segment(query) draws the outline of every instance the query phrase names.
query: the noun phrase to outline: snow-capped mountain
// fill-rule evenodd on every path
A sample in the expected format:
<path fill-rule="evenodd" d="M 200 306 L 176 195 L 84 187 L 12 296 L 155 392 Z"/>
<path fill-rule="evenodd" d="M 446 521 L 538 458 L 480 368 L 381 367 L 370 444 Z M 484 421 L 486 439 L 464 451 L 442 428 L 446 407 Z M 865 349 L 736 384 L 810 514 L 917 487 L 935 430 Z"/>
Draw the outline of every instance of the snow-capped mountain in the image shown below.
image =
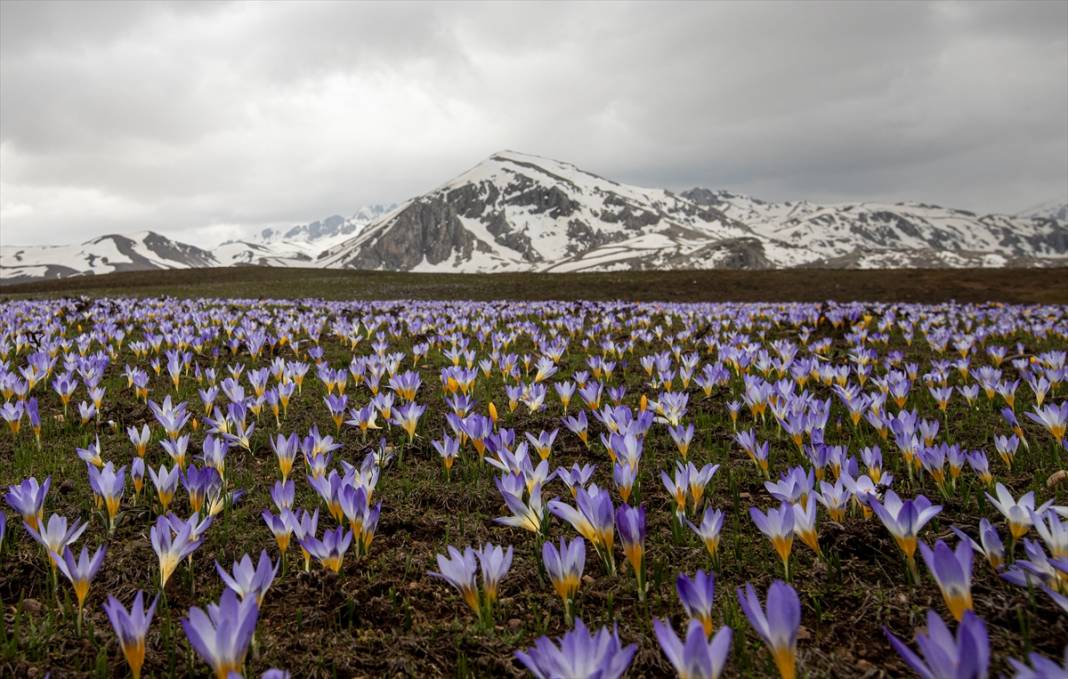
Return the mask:
<path fill-rule="evenodd" d="M 324 250 L 359 233 L 364 227 L 379 218 L 395 206 L 370 205 L 361 208 L 348 218 L 336 214 L 313 222 L 283 228 L 275 227 L 264 228 L 248 238 L 229 240 L 212 249 L 221 266 L 240 265 L 283 266 L 307 266 Z"/>
<path fill-rule="evenodd" d="M 142 231 L 137 233 L 104 235 L 77 245 L 51 246 L 18 246 L 0 245 L 0 280 L 10 283 L 25 280 L 59 278 L 76 275 L 145 270 L 207 267 L 220 265 L 211 253 L 203 249 L 173 240 L 151 231 Z"/>
<path fill-rule="evenodd" d="M 1062 223 L 1068 223 L 1068 200 L 1057 200 L 1044 202 L 1016 214 L 1017 217 L 1047 219 Z"/>
<path fill-rule="evenodd" d="M 774 248 L 784 243 L 800 246 L 805 252 L 804 264 L 857 268 L 1026 265 L 1047 258 L 1062 258 L 1068 255 L 1068 222 L 1044 217 L 1015 217 L 1003 215 L 979 215 L 966 211 L 919 203 L 852 203 L 821 205 L 805 201 L 773 203 L 727 192 L 695 188 L 681 194 L 697 203 L 718 209 L 730 217 L 747 224 Z"/>
<path fill-rule="evenodd" d="M 267 228 L 247 239 L 228 241 L 208 251 L 149 232 L 104 236 L 76 246 L 0 247 L 0 280 L 6 282 L 126 270 L 245 265 L 318 267 L 447 272 L 568 271 L 650 269 L 832 267 L 836 268 L 1068 266 L 1068 211 L 1062 203 L 1045 204 L 1020 215 L 988 215 L 918 203 L 849 203 L 824 205 L 806 201 L 775 203 L 729 192 L 697 188 L 679 192 L 626 185 L 596 175 L 565 162 L 505 150 L 438 187 L 397 206 L 363 208 L 347 218 L 337 216 L 283 229 Z"/>
<path fill-rule="evenodd" d="M 903 267 L 1026 266 L 1068 264 L 1068 226 L 1063 220 L 974 213 L 915 203 L 888 204 L 868 203 L 821 205 L 805 202 L 771 203 L 727 192 L 696 188 L 680 193 L 624 185 L 592 174 L 569 163 L 508 151 L 496 154 L 433 191 L 408 201 L 349 239 L 321 253 L 316 262 L 322 266 L 394 270 L 483 272 L 502 271 L 559 271 L 679 268 L 757 268 L 811 266 L 872 268 Z"/>
<path fill-rule="evenodd" d="M 647 189 L 621 184 L 579 169 L 572 164 L 514 152 L 501 152 L 434 190 L 397 207 L 357 235 L 318 255 L 318 264 L 333 267 L 427 271 L 571 271 L 597 269 L 676 268 L 731 266 L 765 267 L 768 263 L 754 246 L 753 231 L 714 208 L 704 206 L 662 189 Z"/>
<path fill-rule="evenodd" d="M 333 215 L 321 220 L 285 228 L 268 227 L 263 229 L 244 241 L 264 245 L 282 243 L 308 247 L 318 252 L 355 235 L 367 225 L 373 223 L 395 207 L 395 205 L 386 206 L 375 204 L 363 207 L 347 218 L 337 215 Z"/>

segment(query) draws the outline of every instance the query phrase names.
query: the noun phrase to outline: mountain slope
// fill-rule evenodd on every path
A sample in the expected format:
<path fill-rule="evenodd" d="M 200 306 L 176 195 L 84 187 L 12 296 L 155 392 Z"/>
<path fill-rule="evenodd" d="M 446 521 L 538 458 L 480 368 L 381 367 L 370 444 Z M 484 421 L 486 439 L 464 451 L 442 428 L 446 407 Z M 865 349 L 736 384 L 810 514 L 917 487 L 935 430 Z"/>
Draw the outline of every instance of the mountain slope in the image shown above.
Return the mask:
<path fill-rule="evenodd" d="M 268 228 L 247 239 L 229 241 L 208 251 L 149 232 L 104 236 L 76 246 L 0 247 L 0 280 L 7 282 L 129 270 L 223 266 L 317 267 L 404 271 L 475 272 L 535 271 L 558 272 L 666 269 L 872 268 L 1025 267 L 1068 265 L 1068 211 L 1063 203 L 1046 203 L 1019 215 L 986 215 L 921 203 L 856 203 L 768 202 L 730 192 L 696 188 L 679 193 L 627 185 L 587 172 L 569 163 L 511 151 L 497 153 L 443 185 L 397 206 L 366 206 L 347 218 L 337 216 L 282 229 Z"/>
<path fill-rule="evenodd" d="M 725 214 L 747 224 L 762 237 L 804 246 L 811 253 L 812 263 L 829 266 L 859 266 L 863 268 L 879 268 L 887 266 L 993 266 L 1028 263 L 1046 258 L 1064 257 L 1068 252 L 1068 232 L 1063 221 L 995 215 L 979 216 L 971 212 L 918 203 L 854 203 L 823 205 L 807 202 L 770 203 L 728 192 L 696 188 L 682 193 L 691 200 L 720 210 Z"/>
<path fill-rule="evenodd" d="M 436 189 L 403 204 L 355 236 L 322 253 L 317 260 L 322 266 L 423 271 L 497 271 L 655 268 L 670 261 L 681 265 L 711 242 L 732 242 L 754 236 L 750 229 L 713 208 L 703 206 L 664 190 L 632 187 L 594 175 L 567 163 L 509 151 L 497 154 Z M 704 263 L 731 265 L 731 257 L 713 257 Z"/>
<path fill-rule="evenodd" d="M 820 205 L 807 202 L 771 203 L 726 192 L 698 188 L 680 193 L 624 185 L 586 172 L 569 163 L 508 151 L 496 154 L 433 191 L 413 199 L 364 229 L 361 233 L 321 253 L 317 260 L 322 266 L 396 270 L 480 272 L 503 271 L 568 271 L 670 268 L 763 268 L 805 266 L 875 268 L 900 267 L 1035 266 L 1063 263 L 1068 255 L 1068 229 L 1062 219 L 984 215 L 917 203 Z"/>
<path fill-rule="evenodd" d="M 151 231 L 145 231 L 129 234 L 112 234 L 98 237 L 78 245 L 60 246 L 0 246 L 0 279 L 10 283 L 26 280 L 63 277 L 76 275 L 158 269 L 192 268 L 218 266 L 218 262 L 209 251 L 170 239 Z"/>

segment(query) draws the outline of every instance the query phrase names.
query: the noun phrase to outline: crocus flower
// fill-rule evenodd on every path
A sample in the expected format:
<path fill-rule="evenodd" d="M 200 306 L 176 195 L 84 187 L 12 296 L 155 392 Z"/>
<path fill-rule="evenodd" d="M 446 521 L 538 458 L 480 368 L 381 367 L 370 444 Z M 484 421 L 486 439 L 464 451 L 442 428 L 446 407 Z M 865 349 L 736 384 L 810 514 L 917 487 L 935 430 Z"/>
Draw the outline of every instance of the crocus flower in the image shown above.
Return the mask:
<path fill-rule="evenodd" d="M 722 627 L 709 641 L 701 624 L 695 620 L 690 620 L 685 640 L 680 640 L 669 622 L 654 618 L 653 625 L 656 636 L 662 650 L 675 669 L 679 679 L 717 679 L 722 672 L 731 647 L 732 631 L 729 627 Z"/>
<path fill-rule="evenodd" d="M 528 499 L 525 503 L 522 498 L 522 486 L 520 486 L 518 494 L 509 491 L 505 484 L 508 479 L 519 481 L 520 475 L 506 475 L 495 478 L 495 483 L 505 503 L 512 512 L 511 516 L 499 517 L 494 520 L 498 523 L 524 529 L 536 533 L 541 533 L 546 517 L 542 503 L 541 484 L 537 482 L 530 487 Z"/>
<path fill-rule="evenodd" d="M 762 607 L 753 586 L 747 583 L 744 594 L 740 587 L 737 592 L 739 602 L 751 625 L 768 647 L 782 679 L 793 679 L 796 675 L 796 643 L 801 613 L 799 599 L 795 590 L 789 585 L 776 579 L 768 589 L 766 612 Z"/>
<path fill-rule="evenodd" d="M 950 549 L 943 540 L 938 540 L 933 550 L 924 543 L 920 543 L 919 547 L 924 561 L 939 587 L 946 604 L 954 618 L 959 622 L 965 612 L 972 609 L 971 585 L 972 567 L 972 548 L 967 542 L 961 541 L 955 550 Z"/>
<path fill-rule="evenodd" d="M 190 644 L 200 657 L 213 669 L 216 679 L 227 679 L 231 672 L 241 673 L 249 644 L 254 633 L 259 611 L 256 599 L 252 597 L 239 601 L 237 596 L 231 589 L 225 589 L 218 604 L 208 604 L 207 612 L 197 607 L 190 608 L 188 617 L 182 619 L 181 623 Z"/>
<path fill-rule="evenodd" d="M 144 458 L 146 453 L 148 444 L 151 439 L 151 432 L 147 424 L 144 424 L 139 432 L 136 427 L 132 426 L 127 428 L 128 437 L 135 448 L 136 455 L 140 458 Z"/>
<path fill-rule="evenodd" d="M 690 619 L 701 623 L 706 637 L 711 637 L 714 627 L 713 616 L 714 594 L 715 590 L 713 573 L 699 570 L 692 579 L 685 574 L 680 574 L 676 581 L 676 587 L 679 598 Z"/>
<path fill-rule="evenodd" d="M 301 550 L 304 562 L 304 568 L 305 572 L 309 572 L 310 566 L 311 554 L 306 547 L 304 542 L 307 537 L 314 538 L 317 532 L 317 527 L 319 516 L 319 511 L 317 507 L 312 513 L 305 510 L 300 510 L 299 514 L 292 512 L 284 516 L 288 521 L 293 537 L 295 537 Z"/>
<path fill-rule="evenodd" d="M 917 537 L 920 530 L 942 510 L 941 505 L 933 505 L 923 494 L 914 499 L 902 501 L 894 491 L 887 490 L 883 504 L 873 498 L 869 500 L 870 506 L 892 535 L 905 556 L 913 573 L 916 573 L 914 556 L 917 545 Z"/>
<path fill-rule="evenodd" d="M 784 502 L 778 509 L 772 508 L 765 514 L 755 507 L 750 507 L 750 514 L 751 518 L 758 528 L 772 543 L 782 562 L 787 579 L 789 578 L 789 559 L 791 554 L 795 523 L 793 506 Z"/>
<path fill-rule="evenodd" d="M 639 600 L 644 600 L 645 596 L 644 569 L 644 545 L 646 533 L 645 511 L 643 507 L 633 508 L 625 504 L 621 504 L 616 513 L 616 525 L 624 553 L 634 572 L 637 581 Z"/>
<path fill-rule="evenodd" d="M 718 547 L 720 540 L 720 536 L 723 525 L 724 515 L 722 511 L 710 507 L 705 510 L 700 526 L 686 520 L 689 526 L 701 539 L 705 545 L 707 550 L 715 562 L 717 558 Z"/>
<path fill-rule="evenodd" d="M 76 452 L 79 458 L 88 464 L 97 467 L 103 466 L 104 462 L 102 458 L 102 450 L 98 435 L 95 442 L 90 444 L 85 448 L 76 447 Z"/>
<path fill-rule="evenodd" d="M 1009 490 L 1002 483 L 997 483 L 995 490 L 998 498 L 992 497 L 989 493 L 984 494 L 991 503 L 1007 519 L 1012 539 L 1017 540 L 1024 536 L 1030 529 L 1032 525 L 1032 514 L 1040 515 L 1053 504 L 1051 500 L 1036 508 L 1034 495 L 1033 491 L 1025 493 L 1019 500 L 1015 500 Z"/>
<path fill-rule="evenodd" d="M 484 603 L 487 608 L 491 608 L 498 598 L 499 582 L 507 573 L 510 568 L 513 557 L 513 547 L 509 546 L 506 551 L 497 545 L 487 544 L 475 551 L 481 567 Z"/>
<path fill-rule="evenodd" d="M 608 491 L 599 489 L 595 484 L 591 484 L 588 489 L 579 489 L 576 495 L 577 509 L 556 500 L 549 501 L 548 508 L 553 514 L 569 523 L 600 552 L 610 572 L 614 574 L 615 566 L 613 550 L 614 540 L 614 510 L 612 501 Z"/>
<path fill-rule="evenodd" d="M 1015 672 L 1014 679 L 1061 679 L 1068 676 L 1068 645 L 1066 645 L 1063 658 L 1060 664 L 1037 653 L 1030 653 L 1027 658 L 1029 665 L 1018 660 L 1009 658 L 1008 662 Z"/>
<path fill-rule="evenodd" d="M 129 612 L 115 597 L 109 595 L 107 603 L 103 607 L 115 632 L 134 679 L 139 679 L 145 656 L 145 637 L 154 615 L 158 598 L 156 597 L 146 612 L 143 606 L 143 591 L 138 591 Z"/>
<path fill-rule="evenodd" d="M 265 523 L 274 536 L 280 552 L 284 558 L 290 542 L 293 530 L 292 527 L 292 512 L 288 509 L 282 509 L 277 517 L 268 510 L 264 510 L 261 515 Z"/>
<path fill-rule="evenodd" d="M 920 633 L 916 634 L 916 641 L 923 658 L 919 656 L 885 627 L 884 632 L 894 649 L 909 666 L 923 679 L 986 679 L 990 657 L 989 639 L 984 623 L 971 611 L 964 612 L 955 638 L 942 619 L 932 610 L 927 611 L 926 634 Z"/>
<path fill-rule="evenodd" d="M 157 497 L 160 503 L 163 513 L 167 512 L 175 494 L 180 477 L 181 469 L 176 465 L 169 471 L 165 465 L 161 465 L 158 472 L 149 467 L 148 472 L 157 493 Z"/>
<path fill-rule="evenodd" d="M 414 441 L 416 428 L 419 419 L 427 408 L 414 402 L 410 402 L 393 410 L 391 421 L 401 427 L 407 434 L 410 442 Z"/>
<path fill-rule="evenodd" d="M 445 435 L 440 441 L 436 440 L 432 441 L 432 445 L 442 458 L 444 469 L 446 473 L 446 477 L 449 478 L 451 474 L 451 469 L 455 460 L 459 454 L 459 447 L 460 443 L 458 439 Z"/>
<path fill-rule="evenodd" d="M 962 540 L 967 542 L 975 552 L 984 556 L 993 570 L 999 571 L 1005 561 L 1004 547 L 996 528 L 985 517 L 980 520 L 979 529 L 980 542 L 977 542 L 958 528 L 952 527 L 953 532 Z"/>
<path fill-rule="evenodd" d="M 35 529 L 27 523 L 23 524 L 32 538 L 45 548 L 51 564 L 55 569 L 56 564 L 52 557 L 59 557 L 67 547 L 75 542 L 87 528 L 88 524 L 75 520 L 72 524 L 68 524 L 68 520 L 64 517 L 57 514 L 52 514 L 46 524 L 42 525 L 40 530 Z"/>
<path fill-rule="evenodd" d="M 65 549 L 62 557 L 50 553 L 58 568 L 71 583 L 75 593 L 78 609 L 78 623 L 80 627 L 84 602 L 91 582 L 101 567 L 106 552 L 105 547 L 101 546 L 90 559 L 88 548 L 83 547 L 77 561 L 69 547 Z"/>
<path fill-rule="evenodd" d="M 88 468 L 90 486 L 95 494 L 103 500 L 108 516 L 109 533 L 114 533 L 115 523 L 125 486 L 125 466 L 115 470 L 113 463 L 108 462 L 101 469 L 91 465 Z"/>
<path fill-rule="evenodd" d="M 476 580 L 477 559 L 476 552 L 470 547 L 466 547 L 462 553 L 450 544 L 447 548 L 448 556 L 437 554 L 438 572 L 430 572 L 429 575 L 443 579 L 460 592 L 463 599 L 476 614 L 481 614 L 479 595 Z"/>
<path fill-rule="evenodd" d="M 1020 438 L 1014 434 L 1007 437 L 999 435 L 995 436 L 995 447 L 1002 460 L 1011 472 L 1013 462 L 1020 443 Z"/>
<path fill-rule="evenodd" d="M 618 462 L 613 465 L 613 480 L 620 495 L 624 503 L 629 503 L 634 484 L 637 479 L 637 468 L 626 462 Z"/>
<path fill-rule="evenodd" d="M 307 535 L 300 541 L 302 548 L 317 559 L 323 567 L 335 573 L 340 571 L 345 553 L 351 544 L 353 536 L 352 531 L 339 526 L 333 530 L 325 530 L 321 541 L 313 534 Z"/>
<path fill-rule="evenodd" d="M 1041 407 L 1037 406 L 1031 411 L 1024 413 L 1028 418 L 1037 423 L 1045 426 L 1058 445 L 1063 443 L 1068 425 L 1068 400 L 1064 400 L 1060 405 L 1050 404 Z"/>
<path fill-rule="evenodd" d="M 578 536 L 568 543 L 561 537 L 559 543 L 559 549 L 550 541 L 544 543 L 542 552 L 544 565 L 556 591 L 563 601 L 566 620 L 571 621 L 571 604 L 580 585 L 585 563 L 585 540 Z"/>
<path fill-rule="evenodd" d="M 144 485 L 144 479 L 146 468 L 143 458 L 136 457 L 131 460 L 130 471 L 131 479 L 134 490 L 134 497 L 135 503 L 138 502 Z"/>
<path fill-rule="evenodd" d="M 51 483 L 51 476 L 45 479 L 44 484 L 39 484 L 35 477 L 30 477 L 19 484 L 10 486 L 5 498 L 8 505 L 22 516 L 24 522 L 34 529 L 38 529 L 43 519 L 43 508 Z"/>
<path fill-rule="evenodd" d="M 620 679 L 627 670 L 637 650 L 637 644 L 623 646 L 618 636 L 618 631 L 603 627 L 592 635 L 581 620 L 577 619 L 573 629 L 564 634 L 558 644 L 547 637 L 541 637 L 535 641 L 535 645 L 525 651 L 517 651 L 514 656 L 538 679 L 555 679 L 563 677 L 570 679 Z"/>
<path fill-rule="evenodd" d="M 240 562 L 234 561 L 232 568 L 232 574 L 226 571 L 216 562 L 216 569 L 224 584 L 244 599 L 251 595 L 255 597 L 258 606 L 262 606 L 264 595 L 276 576 L 278 569 L 278 563 L 272 563 L 266 551 L 261 551 L 258 564 L 254 566 L 248 554 L 244 555 Z"/>
<path fill-rule="evenodd" d="M 292 470 L 294 462 L 299 446 L 299 440 L 296 433 L 291 433 L 288 437 L 278 434 L 273 438 L 268 439 L 271 447 L 275 454 L 277 459 L 280 473 L 284 483 L 287 479 Z"/>
<path fill-rule="evenodd" d="M 184 470 L 186 465 L 186 459 L 190 435 L 186 434 L 179 437 L 169 440 L 161 442 L 161 446 L 164 450 L 171 458 L 175 465 Z"/>
<path fill-rule="evenodd" d="M 1068 561 L 1068 522 L 1061 520 L 1053 510 L 1048 509 L 1044 512 L 1031 512 L 1031 518 L 1033 525 L 1054 558 Z"/>
<path fill-rule="evenodd" d="M 160 516 L 155 524 L 150 530 L 150 538 L 152 546 L 157 555 L 159 563 L 161 589 L 165 589 L 167 582 L 180 562 L 195 551 L 203 541 L 203 536 L 197 537 L 193 534 L 196 527 L 196 514 L 187 522 L 180 522 L 181 527 L 175 531 L 171 521 L 165 516 Z"/>

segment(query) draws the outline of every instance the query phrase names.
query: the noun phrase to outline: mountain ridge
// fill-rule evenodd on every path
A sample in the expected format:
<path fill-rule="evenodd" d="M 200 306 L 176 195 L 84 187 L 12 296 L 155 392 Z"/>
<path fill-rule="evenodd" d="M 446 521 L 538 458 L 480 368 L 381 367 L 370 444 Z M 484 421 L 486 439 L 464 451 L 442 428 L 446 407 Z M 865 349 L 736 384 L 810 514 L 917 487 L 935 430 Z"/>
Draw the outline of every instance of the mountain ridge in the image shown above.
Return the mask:
<path fill-rule="evenodd" d="M 133 270 L 214 266 L 306 266 L 401 271 L 491 272 L 520 271 L 593 271 L 671 269 L 860 268 L 1062 266 L 1068 264 L 1068 209 L 1055 200 L 1018 215 L 986 214 L 916 202 L 866 202 L 823 204 L 807 201 L 774 202 L 728 191 L 697 187 L 677 192 L 629 185 L 586 171 L 571 163 L 505 149 L 430 190 L 397 205 L 369 205 L 346 217 L 335 215 L 291 227 L 262 229 L 248 238 L 230 240 L 208 250 L 148 231 L 104 235 L 73 246 L 0 246 L 0 281 L 7 282 Z"/>

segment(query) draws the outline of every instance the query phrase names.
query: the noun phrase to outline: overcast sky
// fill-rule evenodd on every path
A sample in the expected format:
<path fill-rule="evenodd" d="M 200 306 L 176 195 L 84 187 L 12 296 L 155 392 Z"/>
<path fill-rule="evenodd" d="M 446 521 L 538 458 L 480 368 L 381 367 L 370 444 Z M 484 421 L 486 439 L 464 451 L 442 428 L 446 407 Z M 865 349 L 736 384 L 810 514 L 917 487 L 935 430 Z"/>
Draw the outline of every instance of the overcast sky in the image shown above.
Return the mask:
<path fill-rule="evenodd" d="M 1068 3 L 827 3 L 542 4 L 150 3 L 0 3 L 0 239 L 9 244 L 73 242 L 103 233 L 152 229 L 204 244 L 266 226 L 302 223 L 370 203 L 399 201 L 427 191 L 503 148 L 563 159 L 618 181 L 680 190 L 695 185 L 735 190 L 774 200 L 918 200 L 982 211 L 1016 212 L 1038 202 L 1068 198 Z"/>

